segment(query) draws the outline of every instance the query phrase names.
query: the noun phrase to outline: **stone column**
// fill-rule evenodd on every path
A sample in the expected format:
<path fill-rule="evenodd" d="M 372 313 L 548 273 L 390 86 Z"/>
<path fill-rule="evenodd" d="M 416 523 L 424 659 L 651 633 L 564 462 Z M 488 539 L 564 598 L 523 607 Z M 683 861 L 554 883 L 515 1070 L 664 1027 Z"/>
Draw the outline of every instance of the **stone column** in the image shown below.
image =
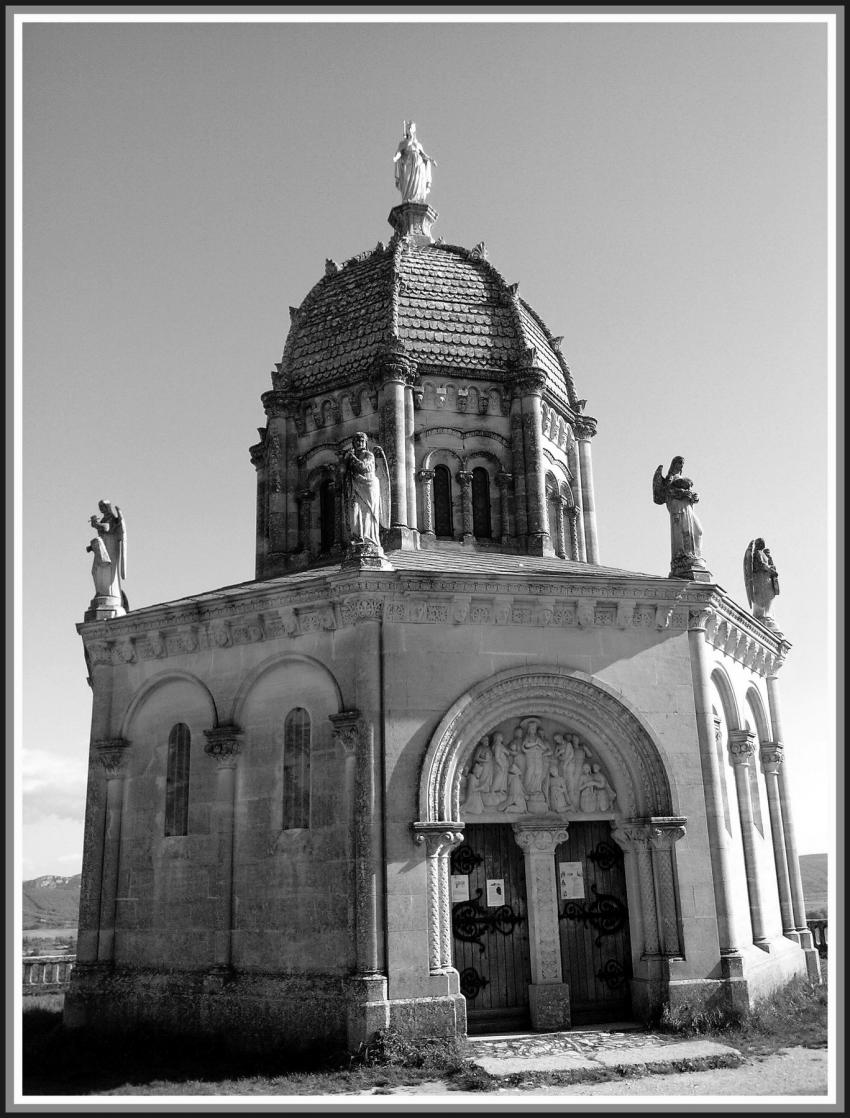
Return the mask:
<path fill-rule="evenodd" d="M 263 448 L 264 466 L 262 472 L 265 522 L 263 560 L 267 560 L 272 554 L 288 550 L 287 529 L 287 505 L 289 488 L 287 474 L 287 463 L 293 452 L 289 435 L 289 413 L 294 406 L 294 401 L 281 391 L 271 390 L 262 394 L 261 399 L 268 422 Z M 260 479 L 258 475 L 258 504 Z"/>
<path fill-rule="evenodd" d="M 571 486 L 574 502 L 575 558 L 579 561 L 587 561 L 586 543 L 584 529 L 584 524 L 581 505 L 582 500 L 581 468 L 577 442 L 573 436 L 569 442 L 568 455 L 568 464 L 572 475 Z"/>
<path fill-rule="evenodd" d="M 234 831 L 237 759 L 240 752 L 242 731 L 231 724 L 205 731 L 206 743 L 204 748 L 205 754 L 214 760 L 216 767 L 216 795 L 212 813 L 212 830 L 217 839 L 216 876 L 216 894 L 218 901 L 216 908 L 214 944 L 214 965 L 216 969 L 229 969 L 232 965 Z"/>
<path fill-rule="evenodd" d="M 652 851 L 649 826 L 644 820 L 629 820 L 618 825 L 611 831 L 611 837 L 621 848 L 626 856 L 634 859 L 640 889 L 639 912 L 643 941 L 642 955 L 653 958 L 660 957 L 660 945 L 658 911 L 652 862 Z M 634 914 L 630 897 L 630 926 L 634 930 Z"/>
<path fill-rule="evenodd" d="M 496 476 L 496 481 L 499 491 L 500 524 L 501 528 L 500 541 L 502 545 L 507 545 L 512 535 L 510 520 L 510 486 L 512 479 L 512 474 L 501 471 Z"/>
<path fill-rule="evenodd" d="M 267 503 L 268 505 L 268 480 L 265 448 L 262 442 L 249 448 L 251 463 L 255 468 L 257 476 L 256 521 L 255 579 L 261 579 L 264 573 L 267 553 L 269 549 Z"/>
<path fill-rule="evenodd" d="M 724 978 L 739 978 L 742 973 L 740 950 L 737 940 L 733 913 L 734 907 L 731 890 L 732 877 L 730 855 L 725 828 L 721 784 L 723 778 L 714 744 L 714 729 L 705 628 L 712 612 L 706 609 L 694 609 L 689 612 L 689 643 L 697 729 L 709 841 L 709 846 L 716 910 L 721 962 Z"/>
<path fill-rule="evenodd" d="M 389 463 L 391 494 L 391 512 L 390 516 L 393 546 L 401 547 L 408 538 L 409 520 L 408 500 L 407 431 L 408 422 L 406 406 L 406 396 L 413 377 L 413 365 L 400 342 L 396 342 L 379 358 L 378 377 L 380 388 L 381 441 Z"/>
<path fill-rule="evenodd" d="M 523 371 L 519 384 L 522 398 L 522 412 L 528 533 L 527 548 L 530 553 L 543 554 L 551 549 L 551 538 L 547 529 L 545 474 L 542 452 L 542 393 L 545 377 L 534 370 Z"/>
<path fill-rule="evenodd" d="M 554 857 L 557 846 L 567 840 L 567 826 L 557 827 L 549 825 L 514 823 L 513 828 L 516 839 L 524 855 L 530 941 L 532 983 L 529 987 L 530 1014 L 533 1029 L 537 1031 L 558 1031 L 570 1028 L 570 1009 L 569 986 L 563 982 L 558 914 L 557 878 Z"/>
<path fill-rule="evenodd" d="M 681 938 L 681 924 L 673 862 L 674 845 L 685 835 L 685 819 L 678 817 L 661 818 L 655 816 L 649 820 L 649 835 L 652 846 L 652 855 L 661 953 L 667 957 L 683 956 Z"/>
<path fill-rule="evenodd" d="M 576 507 L 572 505 L 567 508 L 567 513 L 569 525 L 569 538 L 570 542 L 569 557 L 577 561 L 580 559 L 581 551 L 578 528 L 580 521 L 579 513 Z"/>
<path fill-rule="evenodd" d="M 520 396 L 515 394 L 512 398 L 510 408 L 512 470 L 514 483 L 515 509 L 515 533 L 519 546 L 524 547 L 528 532 L 528 520 L 526 502 L 525 457 L 524 453 L 522 403 Z"/>
<path fill-rule="evenodd" d="M 596 564 L 600 562 L 597 535 L 593 480 L 592 473 L 590 439 L 596 432 L 596 421 L 589 417 L 583 417 L 576 423 L 576 432 L 578 440 L 581 475 L 581 503 L 583 515 L 587 561 Z"/>
<path fill-rule="evenodd" d="M 414 407 L 413 390 L 409 381 L 405 388 L 405 458 L 407 474 L 407 520 L 409 528 L 414 531 L 418 529 L 418 521 L 416 495 L 416 475 L 414 437 Z"/>
<path fill-rule="evenodd" d="M 462 529 L 463 543 L 468 544 L 472 543 L 474 539 L 473 530 L 472 478 L 472 472 L 461 470 L 456 475 L 461 488 L 462 516 Z"/>
<path fill-rule="evenodd" d="M 299 536 L 299 549 L 309 554 L 311 549 L 311 538 L 312 504 L 315 495 L 310 489 L 302 489 L 296 495 L 298 506 Z"/>
<path fill-rule="evenodd" d="M 743 848 L 753 939 L 757 946 L 767 949 L 762 894 L 759 874 L 750 784 L 750 768 L 755 752 L 755 736 L 751 731 L 738 729 L 729 731 L 729 750 L 734 770 Z"/>
<path fill-rule="evenodd" d="M 430 823 L 418 822 L 413 825 L 415 843 L 425 845 L 427 865 L 429 968 L 432 975 L 444 974 L 453 969 L 452 962 L 452 941 L 449 861 L 451 851 L 463 841 L 462 824 L 442 822 Z"/>
<path fill-rule="evenodd" d="M 433 485 L 434 469 L 423 468 L 419 470 L 418 475 L 420 482 L 420 489 L 422 500 L 422 514 L 421 533 L 433 538 L 435 533 L 434 518 Z"/>
<path fill-rule="evenodd" d="M 778 785 L 782 816 L 792 904 L 796 930 L 798 934 L 801 947 L 807 950 L 813 949 L 813 939 L 807 923 L 804 898 L 790 797 L 783 765 L 778 770 Z M 767 676 L 767 684 L 770 718 L 774 741 L 779 743 L 783 742 L 781 707 L 777 674 L 782 660 L 775 665 L 774 674 Z"/>
<path fill-rule="evenodd" d="M 556 516 L 556 554 L 562 558 L 568 558 L 566 532 L 566 518 L 568 506 L 567 500 L 560 496 L 556 496 L 555 500 Z"/>
<path fill-rule="evenodd" d="M 94 742 L 97 761 L 103 766 L 107 783 L 105 821 L 103 840 L 101 895 L 97 963 L 114 963 L 115 934 L 118 882 L 120 863 L 121 829 L 124 792 L 124 782 L 129 743 L 120 737 Z"/>
<path fill-rule="evenodd" d="M 765 779 L 769 814 L 771 825 L 771 834 L 783 932 L 784 936 L 799 943 L 799 937 L 796 931 L 790 889 L 778 780 L 778 773 L 783 760 L 783 751 L 781 745 L 773 742 L 762 742 L 760 750 L 760 757 Z"/>

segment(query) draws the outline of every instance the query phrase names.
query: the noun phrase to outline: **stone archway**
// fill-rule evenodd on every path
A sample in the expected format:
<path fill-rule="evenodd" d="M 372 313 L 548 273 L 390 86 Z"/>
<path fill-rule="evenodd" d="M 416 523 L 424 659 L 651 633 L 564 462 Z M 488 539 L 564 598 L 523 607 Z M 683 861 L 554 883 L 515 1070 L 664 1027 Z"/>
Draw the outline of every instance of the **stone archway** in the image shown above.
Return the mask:
<path fill-rule="evenodd" d="M 472 688 L 455 702 L 432 735 L 420 776 L 419 820 L 412 825 L 417 841 L 427 844 L 430 963 L 431 973 L 453 973 L 449 861 L 452 850 L 461 843 L 467 818 L 497 820 L 490 807 L 472 818 L 461 806 L 461 794 L 477 744 L 496 727 L 545 719 L 550 730 L 557 723 L 588 744 L 616 793 L 606 811 L 593 816 L 610 820 L 611 836 L 624 853 L 635 978 L 644 984 L 637 1002 L 655 1001 L 666 958 L 682 952 L 673 845 L 684 833 L 684 819 L 674 814 L 674 796 L 660 748 L 645 724 L 611 688 L 586 674 L 555 666 L 508 670 Z M 530 800 L 527 809 L 505 813 L 500 820 L 510 824 L 524 855 L 531 935 L 530 1011 L 533 1026 L 541 1031 L 569 1027 L 569 991 L 563 980 L 558 945 L 558 890 L 554 852 L 566 838 L 571 822 L 589 817 L 571 805 L 559 810 Z"/>

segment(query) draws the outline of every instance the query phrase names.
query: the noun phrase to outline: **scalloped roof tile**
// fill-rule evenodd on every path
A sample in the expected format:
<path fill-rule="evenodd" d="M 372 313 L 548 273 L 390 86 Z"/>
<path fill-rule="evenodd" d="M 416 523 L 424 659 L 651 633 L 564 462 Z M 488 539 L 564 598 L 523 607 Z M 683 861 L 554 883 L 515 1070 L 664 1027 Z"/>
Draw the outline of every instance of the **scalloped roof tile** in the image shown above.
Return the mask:
<path fill-rule="evenodd" d="M 537 364 L 545 371 L 551 393 L 565 405 L 576 398 L 546 327 L 526 303 L 511 293 L 503 278 L 490 263 L 460 247 L 442 244 L 420 245 L 396 238 L 388 245 L 363 253 L 325 275 L 307 295 L 292 323 L 284 352 L 283 366 L 289 389 L 302 397 L 350 384 L 368 375 L 384 344 L 400 338 L 415 359 L 433 368 L 445 364 L 448 377 L 452 366 L 495 379 L 507 378 L 530 347 L 537 351 Z"/>

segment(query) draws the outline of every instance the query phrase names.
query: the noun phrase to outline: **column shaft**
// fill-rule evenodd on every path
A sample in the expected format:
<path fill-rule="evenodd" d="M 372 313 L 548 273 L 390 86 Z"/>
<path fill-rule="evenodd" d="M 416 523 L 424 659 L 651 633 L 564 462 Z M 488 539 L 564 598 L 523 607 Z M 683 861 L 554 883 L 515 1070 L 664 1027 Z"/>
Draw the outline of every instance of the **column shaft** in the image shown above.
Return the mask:
<path fill-rule="evenodd" d="M 459 471 L 456 476 L 461 488 L 462 514 L 462 531 L 464 543 L 472 543 L 474 538 L 473 531 L 472 473 L 466 471 Z"/>
<path fill-rule="evenodd" d="M 389 464 L 391 492 L 391 527 L 408 527 L 408 515 L 407 487 L 408 483 L 406 445 L 405 385 L 402 380 L 386 379 L 382 389 L 384 401 L 382 408 L 382 436 Z"/>
<path fill-rule="evenodd" d="M 587 559 L 588 563 L 599 563 L 599 555 L 595 511 L 595 506 L 590 443 L 590 432 L 579 434 L 579 455 L 581 466 L 581 502 L 583 514 Z"/>
<path fill-rule="evenodd" d="M 749 768 L 754 752 L 754 735 L 746 731 L 731 731 L 729 736 L 734 770 L 740 822 L 753 942 L 762 946 L 767 940 L 764 922 L 763 902 L 755 841 L 755 830 L 749 776 Z"/>
<path fill-rule="evenodd" d="M 784 936 L 800 941 L 796 932 L 791 895 L 778 782 L 778 768 L 781 762 L 781 750 L 771 749 L 767 742 L 762 745 L 762 761 L 766 787 L 774 861 L 779 897 L 781 918 Z"/>
<path fill-rule="evenodd" d="M 512 468 L 514 483 L 515 507 L 515 531 L 519 544 L 524 545 L 529 530 L 526 502 L 525 453 L 524 451 L 522 402 L 519 396 L 513 396 L 510 412 Z"/>
<path fill-rule="evenodd" d="M 575 525 L 576 549 L 574 556 L 578 561 L 587 562 L 586 543 L 582 510 L 582 479 L 580 459 L 577 440 L 573 439 L 570 444 L 568 452 L 568 462 L 572 476 L 571 485 L 576 512 L 574 521 Z"/>
<path fill-rule="evenodd" d="M 547 525 L 545 483 L 545 475 L 542 458 L 542 413 L 540 392 L 526 391 L 522 399 L 527 515 L 529 536 L 535 538 L 541 547 L 550 540 Z"/>
<path fill-rule="evenodd" d="M 405 388 L 405 457 L 407 476 L 407 524 L 412 529 L 418 529 L 418 521 L 416 495 L 416 480 L 414 434 L 414 412 L 413 389 L 408 384 Z"/>
<path fill-rule="evenodd" d="M 739 953 L 734 923 L 731 890 L 732 875 L 720 787 L 723 778 L 714 745 L 714 726 L 711 702 L 708 659 L 705 638 L 706 611 L 692 611 L 689 638 L 696 719 L 707 821 L 720 950 L 721 956 Z"/>
<path fill-rule="evenodd" d="M 112 962 L 114 957 L 118 878 L 120 862 L 120 844 L 124 781 L 122 775 L 114 774 L 107 778 L 107 798 L 105 820 L 103 866 L 101 894 L 100 929 L 97 962 Z"/>
<path fill-rule="evenodd" d="M 435 531 L 434 524 L 434 514 L 433 491 L 432 485 L 434 474 L 433 469 L 420 469 L 419 474 L 422 500 L 421 504 L 422 510 L 421 533 L 433 536 Z"/>
<path fill-rule="evenodd" d="M 504 545 L 508 543 L 512 534 L 510 522 L 510 504 L 509 487 L 512 475 L 500 472 L 496 479 L 499 490 L 500 526 L 500 542 Z"/>

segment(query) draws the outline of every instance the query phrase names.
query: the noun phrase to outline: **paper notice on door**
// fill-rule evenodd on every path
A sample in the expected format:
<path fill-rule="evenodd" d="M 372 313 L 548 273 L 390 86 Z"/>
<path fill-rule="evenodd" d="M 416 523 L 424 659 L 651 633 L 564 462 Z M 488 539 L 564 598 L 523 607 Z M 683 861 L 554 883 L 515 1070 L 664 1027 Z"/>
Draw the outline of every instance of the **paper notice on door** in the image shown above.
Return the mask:
<path fill-rule="evenodd" d="M 451 875 L 451 898 L 453 903 L 469 900 L 469 880 L 467 875 Z"/>
<path fill-rule="evenodd" d="M 585 898 L 585 892 L 583 874 L 583 867 L 581 862 L 559 862 L 559 880 L 560 896 L 562 900 L 581 899 Z"/>
<path fill-rule="evenodd" d="M 487 899 L 487 907 L 498 907 L 503 905 L 505 901 L 504 879 L 487 879 L 486 885 Z"/>

